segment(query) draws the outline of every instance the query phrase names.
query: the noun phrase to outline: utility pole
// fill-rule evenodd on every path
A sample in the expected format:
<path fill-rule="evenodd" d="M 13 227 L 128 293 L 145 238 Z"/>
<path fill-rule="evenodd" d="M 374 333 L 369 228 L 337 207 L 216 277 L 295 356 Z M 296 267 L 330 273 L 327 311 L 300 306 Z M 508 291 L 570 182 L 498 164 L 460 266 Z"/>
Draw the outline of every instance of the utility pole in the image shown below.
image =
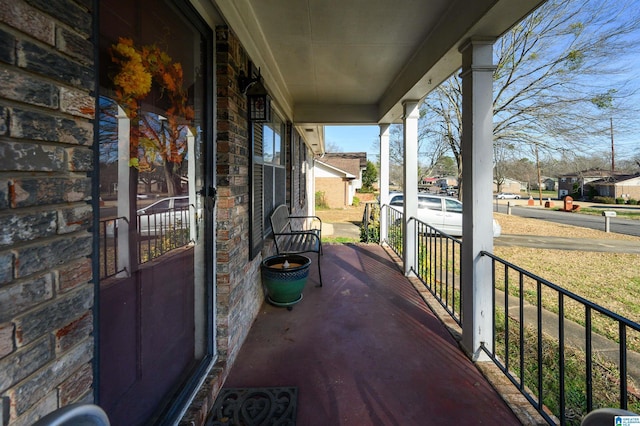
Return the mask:
<path fill-rule="evenodd" d="M 539 204 L 541 205 L 543 204 L 542 199 L 541 175 L 541 170 L 539 160 L 538 146 L 536 143 L 535 148 L 536 165 L 537 173 L 538 186 L 539 198 Z"/>
<path fill-rule="evenodd" d="M 610 125 L 611 145 L 611 173 L 613 174 L 615 171 L 615 155 L 614 142 L 613 123 L 613 119 L 611 116 L 610 121 Z"/>

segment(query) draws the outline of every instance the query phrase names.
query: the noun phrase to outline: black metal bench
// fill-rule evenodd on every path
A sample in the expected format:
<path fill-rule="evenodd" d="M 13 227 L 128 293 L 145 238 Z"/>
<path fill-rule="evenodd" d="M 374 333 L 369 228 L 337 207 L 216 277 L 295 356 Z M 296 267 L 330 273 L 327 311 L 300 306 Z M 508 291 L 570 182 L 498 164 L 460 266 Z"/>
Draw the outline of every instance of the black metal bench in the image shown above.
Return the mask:
<path fill-rule="evenodd" d="M 299 254 L 311 252 L 317 253 L 320 286 L 322 286 L 322 281 L 320 265 L 320 257 L 322 254 L 321 233 L 322 221 L 318 216 L 291 216 L 287 206 L 283 204 L 278 206 L 270 216 L 270 220 L 274 236 L 277 254 Z M 303 225 L 310 219 L 319 223 L 320 228 L 303 229 Z M 292 218 L 296 222 L 292 225 Z"/>

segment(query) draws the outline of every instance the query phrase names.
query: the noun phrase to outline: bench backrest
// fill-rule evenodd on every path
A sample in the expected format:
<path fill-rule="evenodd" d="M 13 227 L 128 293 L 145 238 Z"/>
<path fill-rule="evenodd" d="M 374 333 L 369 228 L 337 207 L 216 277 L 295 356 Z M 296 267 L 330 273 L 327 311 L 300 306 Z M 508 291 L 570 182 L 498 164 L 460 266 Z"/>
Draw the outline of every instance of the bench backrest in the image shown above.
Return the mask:
<path fill-rule="evenodd" d="M 270 217 L 270 219 L 273 230 L 274 233 L 291 232 L 291 227 L 288 208 L 285 204 L 281 204 L 273 212 Z"/>

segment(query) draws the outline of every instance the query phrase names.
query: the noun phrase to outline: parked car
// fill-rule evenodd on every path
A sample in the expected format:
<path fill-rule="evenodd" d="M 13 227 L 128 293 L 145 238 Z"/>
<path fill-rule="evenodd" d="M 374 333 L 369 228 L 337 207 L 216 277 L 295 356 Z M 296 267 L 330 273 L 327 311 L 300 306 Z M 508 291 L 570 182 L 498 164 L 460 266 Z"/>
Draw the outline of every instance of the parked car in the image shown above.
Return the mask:
<path fill-rule="evenodd" d="M 455 198 L 443 196 L 422 194 L 418 194 L 418 206 L 417 219 L 443 232 L 452 236 L 462 236 L 462 217 L 463 207 L 462 202 Z M 402 212 L 404 196 L 402 193 L 392 193 L 390 195 L 389 206 Z M 497 222 L 493 219 L 493 236 L 496 237 L 501 234 L 501 228 Z"/>
<path fill-rule="evenodd" d="M 496 195 L 496 198 L 501 199 L 519 199 L 521 198 L 520 195 L 512 193 L 506 192 L 501 192 Z"/>
<path fill-rule="evenodd" d="M 172 229 L 184 229 L 189 227 L 189 196 L 176 196 L 161 199 L 147 206 L 137 210 L 138 224 L 138 231 L 140 235 L 161 235 Z"/>

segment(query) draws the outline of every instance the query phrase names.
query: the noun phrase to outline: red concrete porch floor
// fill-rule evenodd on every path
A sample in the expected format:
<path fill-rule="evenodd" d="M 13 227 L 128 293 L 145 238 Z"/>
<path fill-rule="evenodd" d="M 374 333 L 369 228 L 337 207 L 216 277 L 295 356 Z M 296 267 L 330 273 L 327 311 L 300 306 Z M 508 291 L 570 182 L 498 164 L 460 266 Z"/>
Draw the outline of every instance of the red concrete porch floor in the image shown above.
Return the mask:
<path fill-rule="evenodd" d="M 264 304 L 231 370 L 224 387 L 259 387 L 298 386 L 297 426 L 328 425 L 517 425 L 521 423 L 493 387 L 463 353 L 445 327 L 433 313 L 384 249 L 376 245 L 325 245 L 322 266 L 324 286 L 319 289 L 315 254 L 311 254 L 312 266 L 303 299 L 290 310 Z"/>

